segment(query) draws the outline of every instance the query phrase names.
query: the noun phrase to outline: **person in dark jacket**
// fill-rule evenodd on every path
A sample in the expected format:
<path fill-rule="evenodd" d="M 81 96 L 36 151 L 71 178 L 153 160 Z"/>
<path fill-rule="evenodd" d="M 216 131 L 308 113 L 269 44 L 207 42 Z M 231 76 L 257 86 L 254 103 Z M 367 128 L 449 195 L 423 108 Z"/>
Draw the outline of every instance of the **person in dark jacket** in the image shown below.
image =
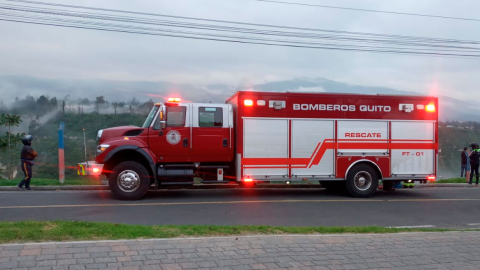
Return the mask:
<path fill-rule="evenodd" d="M 30 190 L 30 181 L 32 177 L 32 166 L 34 165 L 34 161 L 37 156 L 37 152 L 31 147 L 32 139 L 33 141 L 33 136 L 29 135 L 27 135 L 22 138 L 22 142 L 24 145 L 21 151 L 21 164 L 22 170 L 25 176 L 25 177 L 17 186 L 19 189 L 24 190 L 23 186 L 25 185 L 25 190 Z"/>
<path fill-rule="evenodd" d="M 476 177 L 476 184 L 478 187 L 479 181 L 479 175 L 480 155 L 480 151 L 478 143 L 473 143 L 469 146 L 471 146 L 472 150 L 469 156 L 470 158 L 471 171 L 470 175 L 470 179 L 469 184 L 472 184 L 473 176 L 474 173 Z"/>
<path fill-rule="evenodd" d="M 465 146 L 464 151 L 461 152 L 461 177 L 463 177 L 465 171 L 466 182 L 468 183 L 469 182 L 470 170 L 470 160 L 469 156 L 470 152 L 468 151 L 468 147 L 466 147 Z"/>

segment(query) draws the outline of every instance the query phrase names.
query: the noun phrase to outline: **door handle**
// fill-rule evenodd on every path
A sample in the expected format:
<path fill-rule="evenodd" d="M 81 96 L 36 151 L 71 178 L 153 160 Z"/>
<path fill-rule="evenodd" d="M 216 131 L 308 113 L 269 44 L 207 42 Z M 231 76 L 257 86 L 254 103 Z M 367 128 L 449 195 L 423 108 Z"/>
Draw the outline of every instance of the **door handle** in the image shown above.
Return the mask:
<path fill-rule="evenodd" d="M 188 140 L 189 139 L 185 138 L 183 140 L 183 146 L 186 147 L 188 146 Z"/>
<path fill-rule="evenodd" d="M 228 146 L 228 142 L 227 139 L 223 139 L 223 147 L 227 147 Z"/>

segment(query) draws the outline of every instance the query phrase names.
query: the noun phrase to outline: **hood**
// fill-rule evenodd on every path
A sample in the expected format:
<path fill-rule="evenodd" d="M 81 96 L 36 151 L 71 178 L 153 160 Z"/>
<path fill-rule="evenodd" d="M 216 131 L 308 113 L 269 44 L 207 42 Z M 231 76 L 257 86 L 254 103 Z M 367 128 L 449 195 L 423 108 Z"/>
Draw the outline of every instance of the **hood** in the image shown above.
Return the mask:
<path fill-rule="evenodd" d="M 145 130 L 145 128 L 134 126 L 118 126 L 120 127 L 115 127 L 111 128 L 103 129 L 102 134 L 100 138 L 100 143 L 101 143 L 106 140 L 109 140 L 124 137 L 133 137 L 141 135 Z"/>

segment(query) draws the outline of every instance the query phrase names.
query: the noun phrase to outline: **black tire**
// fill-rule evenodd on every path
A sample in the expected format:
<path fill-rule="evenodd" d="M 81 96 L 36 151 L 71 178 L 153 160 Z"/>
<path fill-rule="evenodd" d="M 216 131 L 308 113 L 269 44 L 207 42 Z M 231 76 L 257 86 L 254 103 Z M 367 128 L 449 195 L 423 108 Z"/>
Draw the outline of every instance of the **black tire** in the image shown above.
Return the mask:
<path fill-rule="evenodd" d="M 351 168 L 347 176 L 346 184 L 346 188 L 349 194 L 354 197 L 363 198 L 368 198 L 372 196 L 376 191 L 378 187 L 378 175 L 376 171 L 370 166 L 366 164 L 359 164 Z"/>
<path fill-rule="evenodd" d="M 395 188 L 394 181 L 383 181 L 383 190 L 388 191 L 395 191 Z"/>
<path fill-rule="evenodd" d="M 115 198 L 122 200 L 137 200 L 144 196 L 147 192 L 150 185 L 150 176 L 146 168 L 141 164 L 137 162 L 131 161 L 127 161 L 118 164 L 114 167 L 112 172 L 109 177 L 109 187 L 111 191 Z"/>

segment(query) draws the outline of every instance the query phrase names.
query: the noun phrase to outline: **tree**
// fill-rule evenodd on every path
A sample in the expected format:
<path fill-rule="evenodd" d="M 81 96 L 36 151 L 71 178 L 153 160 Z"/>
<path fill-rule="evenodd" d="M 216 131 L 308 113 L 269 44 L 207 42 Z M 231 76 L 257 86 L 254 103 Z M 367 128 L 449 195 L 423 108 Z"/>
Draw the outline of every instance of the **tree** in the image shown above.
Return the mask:
<path fill-rule="evenodd" d="M 58 104 L 57 98 L 55 97 L 53 97 L 50 101 L 50 105 L 51 109 L 56 109 Z"/>
<path fill-rule="evenodd" d="M 104 96 L 98 96 L 100 97 L 96 97 L 95 105 L 95 109 L 98 113 L 99 111 L 101 106 L 105 104 L 106 103 L 108 102 L 104 99 Z"/>
<path fill-rule="evenodd" d="M 20 116 L 7 114 L 0 114 L 0 125 L 5 126 L 8 130 L 4 136 L 0 140 L 1 141 L 0 146 L 0 152 L 6 152 L 7 154 L 4 161 L 6 168 L 7 179 L 13 179 L 15 169 L 16 165 L 15 159 L 16 155 L 13 155 L 13 150 L 18 142 L 20 141 L 23 135 L 18 133 L 16 134 L 11 133 L 11 128 L 14 127 L 19 126 L 22 121 Z"/>
<path fill-rule="evenodd" d="M 116 116 L 117 112 L 117 108 L 119 107 L 119 103 L 117 102 L 112 102 L 111 104 L 114 109 L 114 113 Z"/>
<path fill-rule="evenodd" d="M 65 112 L 65 108 L 66 104 L 65 105 L 65 100 L 63 100 L 62 103 L 61 108 L 62 106 L 62 113 L 64 116 Z"/>
<path fill-rule="evenodd" d="M 36 114 L 37 118 L 44 115 L 45 113 L 49 111 L 50 103 L 49 99 L 46 96 L 42 95 L 36 100 Z"/>
<path fill-rule="evenodd" d="M 35 136 L 37 135 L 37 131 L 40 126 L 40 124 L 38 120 L 39 119 L 32 118 L 29 125 L 29 129 L 28 133 L 31 135 Z"/>
<path fill-rule="evenodd" d="M 0 112 L 6 112 L 7 110 L 7 109 L 4 103 L 2 102 L 4 101 L 0 101 Z"/>
<path fill-rule="evenodd" d="M 79 100 L 79 104 L 82 105 L 90 105 L 91 103 L 89 99 L 87 98 L 80 98 Z"/>
<path fill-rule="evenodd" d="M 119 102 L 118 105 L 118 107 L 122 109 L 126 106 L 126 103 L 122 101 L 123 102 Z"/>

